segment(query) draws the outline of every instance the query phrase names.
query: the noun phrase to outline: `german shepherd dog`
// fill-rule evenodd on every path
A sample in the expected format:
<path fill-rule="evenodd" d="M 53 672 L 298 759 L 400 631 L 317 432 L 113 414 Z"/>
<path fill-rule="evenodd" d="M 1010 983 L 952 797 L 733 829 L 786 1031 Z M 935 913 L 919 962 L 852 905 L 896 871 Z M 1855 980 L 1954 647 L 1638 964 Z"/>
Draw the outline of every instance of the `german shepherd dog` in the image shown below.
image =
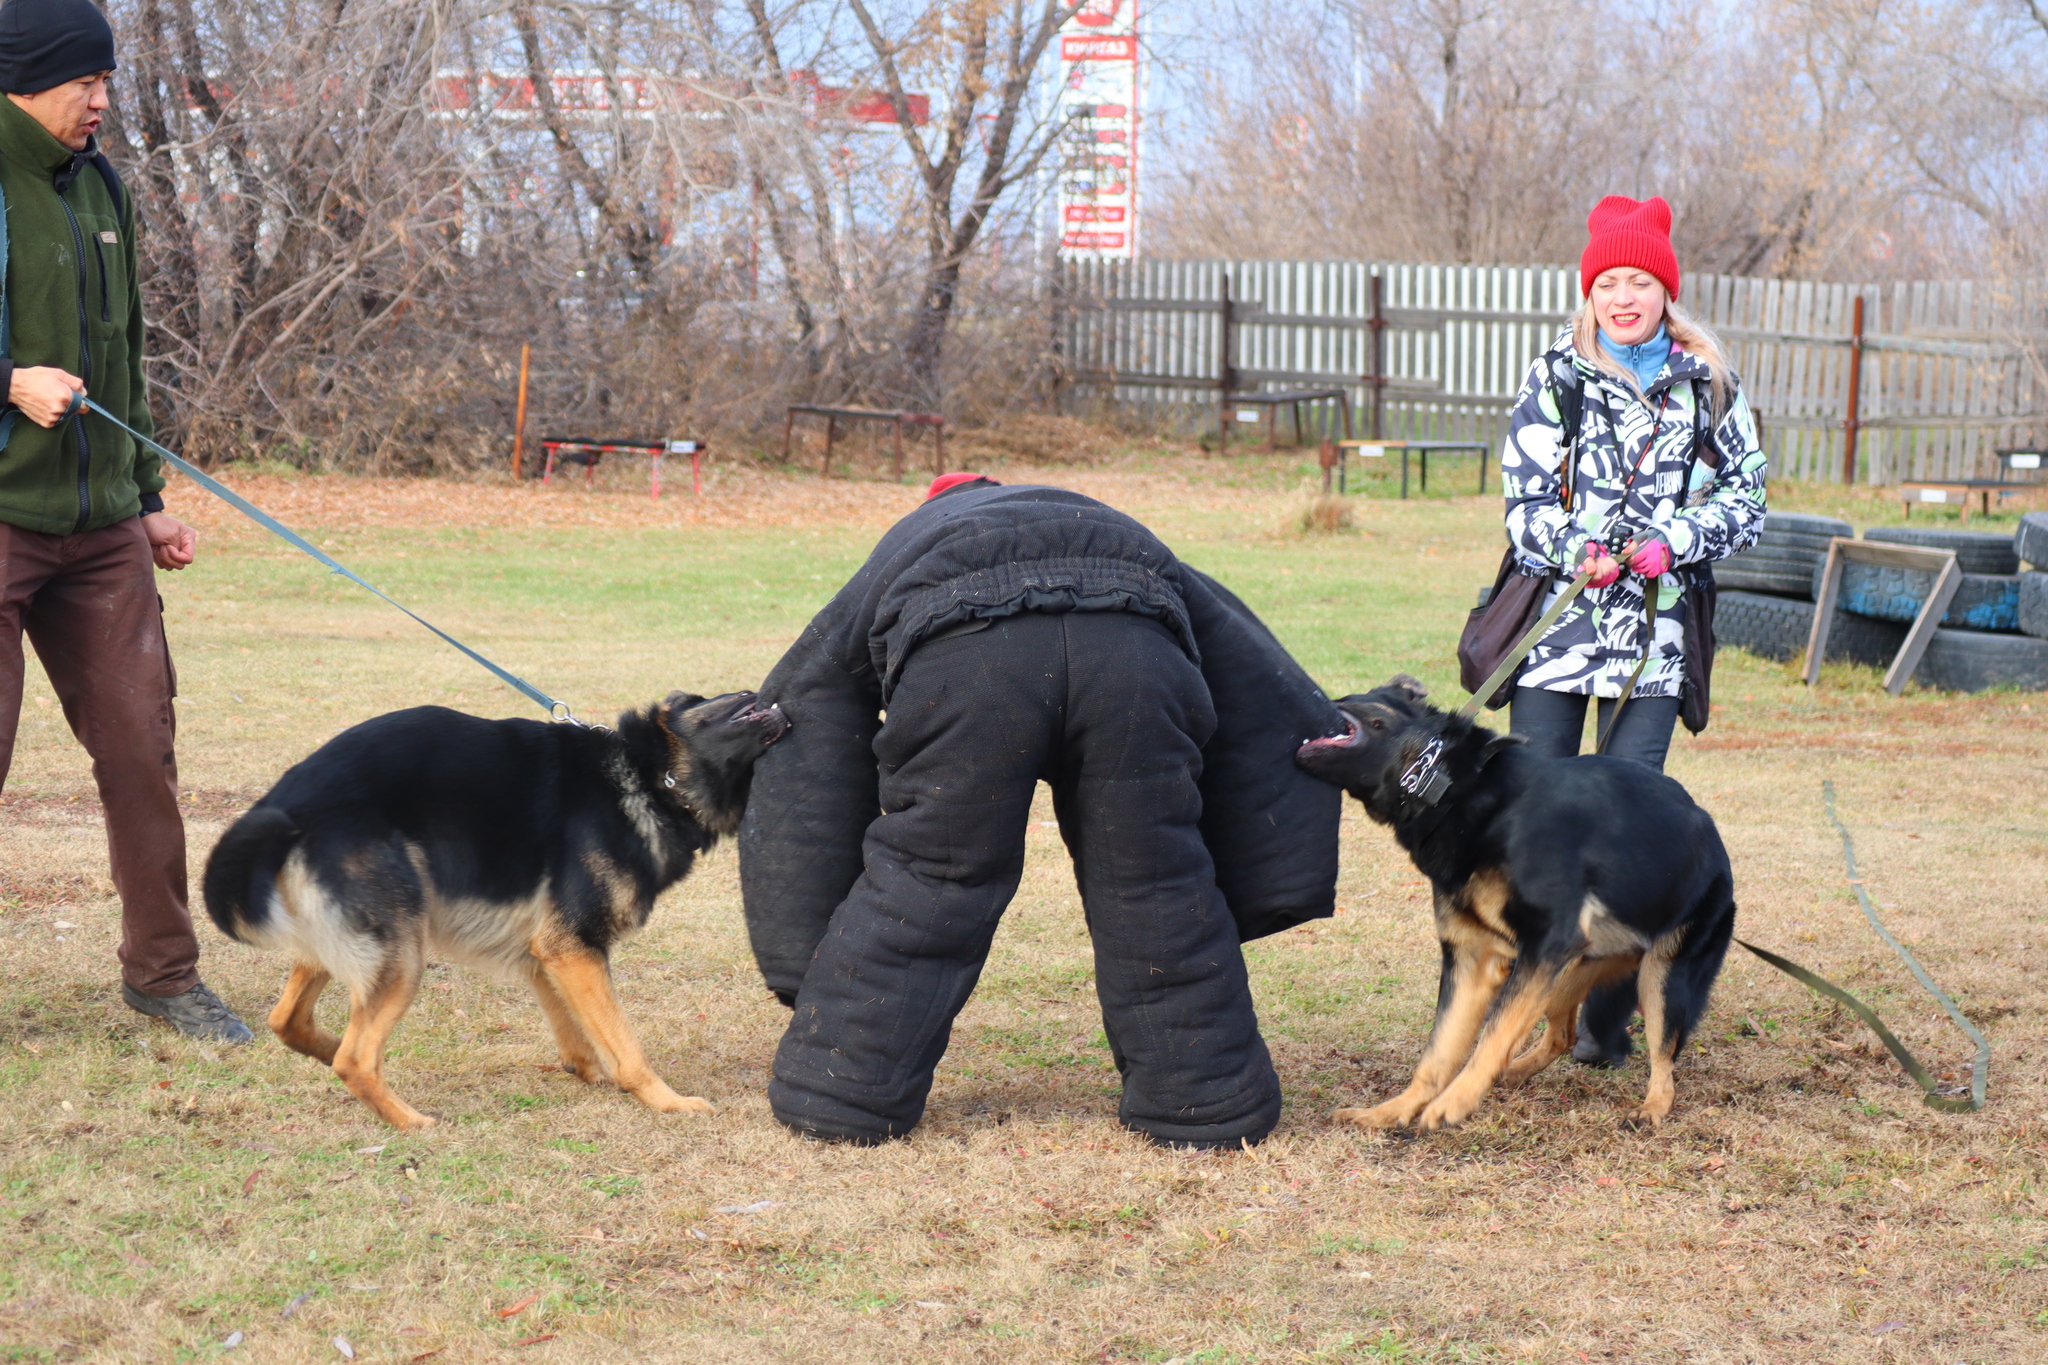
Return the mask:
<path fill-rule="evenodd" d="M 1661 1122 L 1672 1108 L 1674 1060 L 1701 1018 L 1732 934 L 1736 909 L 1730 865 L 1715 824 L 1678 783 L 1638 762 L 1594 755 L 1553 761 L 1531 754 L 1517 737 L 1499 735 L 1426 704 L 1423 686 L 1404 675 L 1375 690 L 1338 701 L 1349 723 L 1347 735 L 1310 741 L 1297 752 L 1300 767 L 1358 797 L 1372 819 L 1387 826 L 1432 884 L 1442 964 L 1437 1018 L 1430 1042 L 1405 1093 L 1376 1107 L 1339 1110 L 1336 1119 L 1375 1129 L 1411 1125 L 1426 1132 L 1466 1121 L 1496 1082 L 1518 1086 L 1572 1046 L 1577 1012 L 1591 988 L 1632 972 L 1637 980 L 1652 1074 L 1636 1121 Z M 1540 1020 L 1547 1030 L 1517 1056 L 1511 1056 Z"/>
<path fill-rule="evenodd" d="M 611 991 L 609 958 L 613 945 L 644 926 L 657 895 L 687 874 L 696 855 L 736 830 L 747 800 L 754 762 L 787 728 L 780 709 L 758 710 L 751 691 L 706 699 L 680 692 L 642 711 L 621 714 L 616 731 L 523 720 L 487 720 L 433 706 L 372 718 L 338 735 L 292 769 L 221 837 L 207 863 L 203 889 L 208 913 L 225 934 L 253 946 L 291 952 L 297 961 L 268 1025 L 288 1047 L 331 1066 L 347 1087 L 392 1126 L 414 1130 L 434 1123 L 394 1094 L 381 1075 L 386 1041 L 415 996 L 429 952 L 529 981 L 556 1036 L 563 1068 L 586 1082 L 611 1081 L 659 1112 L 714 1112 L 703 1098 L 678 1096 L 651 1070 Z M 316 1027 L 314 1005 L 331 978 L 349 990 L 350 1017 L 342 1038 Z"/>

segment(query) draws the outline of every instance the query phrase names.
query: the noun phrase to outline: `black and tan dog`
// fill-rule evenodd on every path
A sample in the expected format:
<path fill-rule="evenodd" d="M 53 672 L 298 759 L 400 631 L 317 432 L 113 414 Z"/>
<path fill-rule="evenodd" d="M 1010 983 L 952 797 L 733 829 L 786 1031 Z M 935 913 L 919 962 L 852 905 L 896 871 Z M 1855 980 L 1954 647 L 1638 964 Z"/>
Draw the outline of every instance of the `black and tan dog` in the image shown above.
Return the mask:
<path fill-rule="evenodd" d="M 1652 1072 L 1638 1120 L 1661 1121 L 1672 1108 L 1674 1060 L 1703 1013 L 1731 937 L 1736 909 L 1729 861 L 1713 821 L 1677 782 L 1637 762 L 1609 757 L 1539 758 L 1520 743 L 1427 705 L 1421 685 L 1406 677 L 1337 703 L 1351 724 L 1346 736 L 1310 741 L 1297 754 L 1303 769 L 1356 795 L 1374 821 L 1391 825 L 1398 841 L 1432 883 L 1443 962 L 1436 1027 L 1407 1091 L 1375 1108 L 1340 1110 L 1335 1117 L 1367 1127 L 1441 1128 L 1468 1119 L 1497 1081 L 1513 1086 L 1535 1075 L 1572 1046 L 1577 1011 L 1591 987 L 1632 972 L 1637 978 Z M 1518 1056 L 1510 1056 L 1541 1020 L 1546 1032 Z"/>
<path fill-rule="evenodd" d="M 429 953 L 529 980 L 554 1031 L 564 1069 L 586 1081 L 610 1080 L 659 1111 L 713 1112 L 706 1100 L 676 1095 L 650 1068 L 611 991 L 608 956 L 615 944 L 644 925 L 657 895 L 687 874 L 696 856 L 735 830 L 744 810 L 755 760 L 787 727 L 779 709 L 757 710 L 752 692 L 705 699 L 680 692 L 643 711 L 621 714 L 617 731 L 520 720 L 486 720 L 434 706 L 386 714 L 343 732 L 293 768 L 224 834 L 209 858 L 204 883 L 207 910 L 224 933 L 254 946 L 291 952 L 298 962 L 268 1023 L 286 1045 L 331 1066 L 352 1092 L 397 1128 L 422 1128 L 434 1122 L 396 1096 L 381 1076 L 385 1043 L 412 1000 Z M 342 1038 L 316 1027 L 314 1003 L 331 978 L 350 991 L 350 1019 Z"/>

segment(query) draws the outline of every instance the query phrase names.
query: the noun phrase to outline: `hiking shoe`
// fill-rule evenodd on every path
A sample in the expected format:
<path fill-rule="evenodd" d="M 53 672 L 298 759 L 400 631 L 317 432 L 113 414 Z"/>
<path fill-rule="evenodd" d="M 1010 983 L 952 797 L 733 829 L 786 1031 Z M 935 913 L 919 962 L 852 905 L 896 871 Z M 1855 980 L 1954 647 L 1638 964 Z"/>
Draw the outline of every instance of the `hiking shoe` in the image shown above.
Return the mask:
<path fill-rule="evenodd" d="M 165 997 L 145 996 L 124 983 L 120 991 L 124 1002 L 139 1013 L 167 1021 L 181 1033 L 191 1038 L 234 1046 L 250 1042 L 254 1036 L 251 1029 L 203 982 L 184 994 Z"/>

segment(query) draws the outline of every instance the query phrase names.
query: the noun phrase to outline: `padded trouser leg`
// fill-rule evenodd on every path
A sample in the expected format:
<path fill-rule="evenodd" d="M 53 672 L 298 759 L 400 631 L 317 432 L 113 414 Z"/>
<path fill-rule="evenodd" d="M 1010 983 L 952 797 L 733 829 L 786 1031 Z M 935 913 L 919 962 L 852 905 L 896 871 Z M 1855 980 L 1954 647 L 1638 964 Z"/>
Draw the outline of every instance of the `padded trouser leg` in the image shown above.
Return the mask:
<path fill-rule="evenodd" d="M 1097 989 L 1107 1036 L 1125 1085 L 1118 1116 L 1125 1125 L 1165 1143 L 1223 1147 L 1262 1140 L 1278 1122 L 1281 1092 L 1257 1023 L 1235 924 L 1216 885 L 1211 855 L 1200 834 L 1200 748 L 1215 728 L 1207 688 L 1170 635 L 1152 622 L 1117 616 L 1069 617 L 1072 711 L 1053 786 L 1061 827 L 1072 855 L 1093 941 Z"/>
<path fill-rule="evenodd" d="M 906 1133 L 921 1119 L 934 1070 L 1021 874 L 1026 823 L 1039 777 L 1053 780 L 1094 930 L 1105 1023 L 1126 1079 L 1125 1121 L 1165 1141 L 1230 1143 L 1263 1137 L 1278 1116 L 1278 1086 L 1257 1031 L 1241 955 L 1198 831 L 1200 748 L 1215 724 L 1199 673 L 1165 631 L 1142 617 L 1108 613 L 1015 617 L 920 649 L 904 667 L 877 743 L 883 815 L 868 830 L 865 872 L 835 914 L 806 977 L 776 1061 L 769 1101 L 781 1122 L 819 1136 L 871 1142 Z"/>

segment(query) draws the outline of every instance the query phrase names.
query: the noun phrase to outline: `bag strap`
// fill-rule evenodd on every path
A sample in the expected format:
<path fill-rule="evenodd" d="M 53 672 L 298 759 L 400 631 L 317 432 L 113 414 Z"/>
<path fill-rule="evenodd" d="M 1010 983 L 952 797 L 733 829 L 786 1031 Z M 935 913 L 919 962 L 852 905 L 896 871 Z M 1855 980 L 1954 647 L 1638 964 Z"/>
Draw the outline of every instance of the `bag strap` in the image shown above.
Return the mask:
<path fill-rule="evenodd" d="M 1562 351 L 1555 348 L 1544 355 L 1554 377 L 1561 371 L 1571 378 L 1562 384 L 1558 396 L 1560 435 L 1559 487 L 1561 504 L 1568 510 L 1571 502 L 1571 473 L 1582 418 L 1584 397 L 1583 382 L 1574 362 Z"/>
<path fill-rule="evenodd" d="M 7 219 L 7 204 L 4 188 L 0 188 L 0 359 L 11 357 L 11 288 L 6 284 L 9 254 L 9 239 Z M 0 418 L 0 450 L 4 450 L 20 414 L 18 409 L 10 408 Z M 0 395 L 0 401 L 4 401 L 4 395 Z"/>
<path fill-rule="evenodd" d="M 118 173 L 106 156 L 96 147 L 91 160 L 103 180 L 115 206 L 116 223 L 122 222 L 126 215 L 125 188 Z"/>

